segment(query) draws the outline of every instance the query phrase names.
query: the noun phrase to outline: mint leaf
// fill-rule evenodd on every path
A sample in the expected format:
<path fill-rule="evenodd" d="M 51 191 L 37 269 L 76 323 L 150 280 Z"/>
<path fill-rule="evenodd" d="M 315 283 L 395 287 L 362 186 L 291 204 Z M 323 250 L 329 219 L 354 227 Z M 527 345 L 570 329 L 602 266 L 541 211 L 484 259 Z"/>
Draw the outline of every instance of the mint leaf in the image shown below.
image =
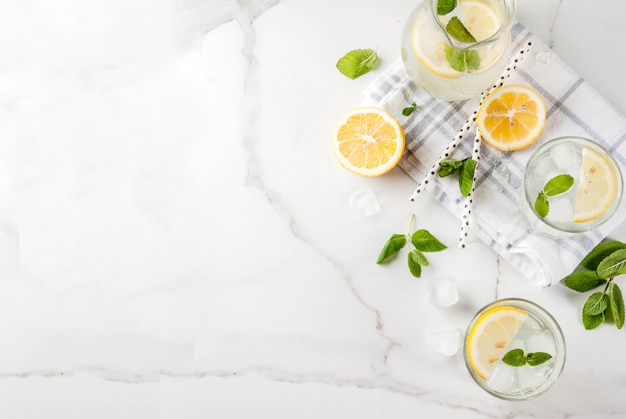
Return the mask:
<path fill-rule="evenodd" d="M 526 365 L 526 360 L 524 356 L 524 351 L 521 349 L 512 349 L 503 356 L 502 361 L 506 364 L 514 367 L 518 367 Z"/>
<path fill-rule="evenodd" d="M 439 177 L 445 177 L 460 170 L 463 163 L 463 160 L 456 160 L 448 159 L 440 162 L 440 165 L 437 173 Z"/>
<path fill-rule="evenodd" d="M 478 69 L 480 65 L 480 57 L 477 51 L 471 50 L 459 50 L 447 44 L 444 47 L 444 52 L 447 60 L 452 69 L 459 72 L 469 72 Z"/>
<path fill-rule="evenodd" d="M 407 107 L 406 107 L 402 110 L 402 114 L 405 116 L 409 116 L 416 110 L 417 106 L 415 102 L 413 102 L 411 106 Z"/>
<path fill-rule="evenodd" d="M 415 277 L 420 277 L 421 275 L 421 264 L 416 261 L 412 255 L 412 251 L 408 256 L 408 265 L 410 273 Z"/>
<path fill-rule="evenodd" d="M 583 313 L 592 316 L 603 314 L 609 306 L 609 296 L 602 292 L 596 292 L 589 297 L 585 303 L 583 307 Z"/>
<path fill-rule="evenodd" d="M 581 272 L 573 273 L 563 279 L 563 284 L 569 288 L 576 291 L 581 292 L 585 292 L 590 290 L 602 284 L 606 283 L 606 279 L 600 278 L 599 277 L 596 271 L 583 271 Z"/>
<path fill-rule="evenodd" d="M 547 182 L 544 188 L 544 191 L 547 196 L 554 196 L 565 192 L 571 188 L 574 182 L 574 178 L 568 174 L 563 174 L 554 177 Z"/>
<path fill-rule="evenodd" d="M 418 249 L 414 249 L 408 254 L 412 257 L 415 262 L 422 266 L 426 266 L 430 265 L 428 260 L 422 252 Z"/>
<path fill-rule="evenodd" d="M 592 315 L 586 314 L 583 309 L 582 318 L 583 324 L 586 330 L 589 330 L 597 328 L 605 319 L 605 317 L 603 313 L 598 315 Z"/>
<path fill-rule="evenodd" d="M 336 66 L 341 73 L 347 77 L 354 79 L 370 71 L 377 59 L 377 55 L 375 51 L 371 49 L 357 49 L 349 52 L 339 59 Z"/>
<path fill-rule="evenodd" d="M 598 268 L 599 263 L 615 251 L 621 249 L 626 249 L 626 244 L 618 241 L 611 241 L 609 242 L 601 243 L 594 247 L 586 257 L 581 261 L 581 265 L 590 270 L 594 271 Z"/>
<path fill-rule="evenodd" d="M 423 229 L 419 230 L 415 231 L 411 237 L 412 244 L 419 250 L 423 252 L 435 252 L 442 251 L 448 247 L 442 243 L 428 231 Z"/>
<path fill-rule="evenodd" d="M 474 178 L 474 173 L 477 165 L 477 161 L 470 158 L 463 161 L 461 169 L 459 173 L 459 185 L 461 193 L 464 197 L 468 197 L 471 192 L 473 186 Z"/>
<path fill-rule="evenodd" d="M 625 313 L 624 302 L 622 294 L 620 288 L 613 282 L 611 282 L 608 289 L 609 295 L 610 306 L 612 315 L 617 328 L 620 329 L 623 327 L 625 319 Z"/>
<path fill-rule="evenodd" d="M 459 41 L 469 43 L 476 42 L 476 40 L 466 28 L 458 17 L 454 16 L 450 20 L 446 26 L 446 30 L 451 36 Z"/>
<path fill-rule="evenodd" d="M 449 13 L 455 9 L 457 5 L 457 1 L 455 0 L 439 0 L 437 5 L 437 9 L 438 15 L 445 15 Z"/>
<path fill-rule="evenodd" d="M 393 234 L 388 240 L 383 247 L 379 255 L 376 263 L 379 264 L 384 262 L 388 260 L 397 254 L 406 244 L 406 235 L 402 234 Z"/>
<path fill-rule="evenodd" d="M 617 275 L 626 273 L 626 249 L 619 249 L 612 253 L 598 264 L 597 271 L 599 277 L 604 278 L 609 278 Z"/>
<path fill-rule="evenodd" d="M 538 195 L 534 205 L 535 212 L 542 218 L 544 218 L 548 215 L 549 211 L 549 203 L 546 195 L 542 190 Z"/>
<path fill-rule="evenodd" d="M 549 354 L 544 352 L 535 352 L 531 353 L 526 354 L 526 362 L 531 366 L 535 366 L 540 365 L 546 362 L 552 358 L 552 355 Z"/>

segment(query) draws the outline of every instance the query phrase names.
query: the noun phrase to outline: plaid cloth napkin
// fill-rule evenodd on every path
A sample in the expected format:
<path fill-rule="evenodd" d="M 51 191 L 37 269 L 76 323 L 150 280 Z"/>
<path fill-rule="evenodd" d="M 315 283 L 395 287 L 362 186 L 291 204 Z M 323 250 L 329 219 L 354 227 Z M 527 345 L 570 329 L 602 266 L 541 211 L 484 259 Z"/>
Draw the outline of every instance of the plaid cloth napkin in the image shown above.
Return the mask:
<path fill-rule="evenodd" d="M 471 231 L 539 287 L 547 287 L 572 272 L 586 254 L 626 218 L 623 204 L 607 223 L 589 232 L 555 237 L 530 231 L 518 208 L 521 193 L 524 168 L 530 156 L 540 145 L 553 138 L 570 135 L 593 139 L 611 152 L 626 175 L 626 120 L 596 91 L 534 35 L 518 21 L 512 29 L 512 53 L 522 50 L 528 42 L 533 42 L 530 50 L 505 83 L 530 85 L 544 97 L 547 107 L 547 120 L 543 132 L 535 143 L 524 149 L 513 152 L 503 152 L 482 144 L 470 225 Z M 412 84 L 399 59 L 365 90 L 366 104 L 387 108 L 402 124 L 406 135 L 407 149 L 399 165 L 417 182 L 421 180 L 478 105 L 479 98 L 453 103 L 435 99 Z M 460 194 L 457 179 L 436 177 L 425 187 L 441 204 L 460 219 L 463 213 L 464 199 Z M 449 158 L 461 159 L 471 156 L 473 135 L 465 135 L 465 139 Z M 402 116 L 402 108 L 417 103 L 417 109 L 408 117 Z M 408 198 L 412 191 L 407 191 Z"/>

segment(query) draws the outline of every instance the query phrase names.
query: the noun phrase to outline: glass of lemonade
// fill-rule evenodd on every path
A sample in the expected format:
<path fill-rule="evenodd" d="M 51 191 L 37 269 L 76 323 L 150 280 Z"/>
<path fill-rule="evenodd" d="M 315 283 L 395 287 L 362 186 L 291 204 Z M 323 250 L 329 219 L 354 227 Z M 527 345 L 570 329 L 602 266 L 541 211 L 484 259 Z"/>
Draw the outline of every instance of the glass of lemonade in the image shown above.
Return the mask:
<path fill-rule="evenodd" d="M 530 224 L 533 231 L 541 231 L 548 234 L 561 232 L 570 233 L 584 232 L 600 225 L 610 218 L 619 206 L 622 195 L 622 176 L 620 168 L 611 154 L 594 141 L 580 137 L 560 137 L 544 144 L 536 150 L 529 160 L 525 169 L 523 183 L 523 193 L 520 202 L 521 210 Z M 550 181 L 558 177 L 562 178 L 570 176 L 573 183 L 566 191 L 561 192 L 558 187 L 560 182 Z"/>
<path fill-rule="evenodd" d="M 464 347 L 464 360 L 470 375 L 479 386 L 493 396 L 507 400 L 528 400 L 538 396 L 548 390 L 556 381 L 564 367 L 566 356 L 566 348 L 563 334 L 556 320 L 545 310 L 536 304 L 523 299 L 510 298 L 496 301 L 482 308 L 471 321 L 466 332 Z M 550 359 L 539 365 L 510 366 L 501 360 L 512 349 L 521 349 L 524 354 L 536 354 L 542 352 L 551 355 Z"/>
<path fill-rule="evenodd" d="M 459 0 L 450 2 L 445 0 L 422 0 L 411 13 L 404 27 L 401 43 L 401 54 L 406 71 L 412 78 L 415 84 L 434 97 L 449 101 L 455 101 L 467 99 L 477 95 L 492 85 L 502 74 L 510 59 L 510 30 L 514 20 L 516 7 L 515 0 Z M 454 9 L 438 7 L 447 4 L 455 5 Z M 470 35 L 469 37 L 461 27 L 465 28 Z"/>

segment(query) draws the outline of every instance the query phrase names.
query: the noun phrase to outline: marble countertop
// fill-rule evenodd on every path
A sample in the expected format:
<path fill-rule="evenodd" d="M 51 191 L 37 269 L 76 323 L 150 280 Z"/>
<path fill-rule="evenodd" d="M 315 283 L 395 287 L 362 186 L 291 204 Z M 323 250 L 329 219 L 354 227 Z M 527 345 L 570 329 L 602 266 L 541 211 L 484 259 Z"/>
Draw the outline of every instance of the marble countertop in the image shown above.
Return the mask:
<path fill-rule="evenodd" d="M 481 242 L 471 237 L 465 250 L 452 247 L 434 259 L 422 279 L 411 278 L 403 264 L 375 265 L 379 249 L 391 233 L 405 230 L 411 212 L 449 244 L 457 241 L 459 222 L 428 195 L 411 204 L 407 199 L 416 184 L 400 168 L 373 180 L 352 175 L 337 164 L 329 144 L 333 124 L 344 111 L 363 102 L 363 90 L 400 55 L 399 39 L 404 20 L 415 3 L 408 0 L 228 0 L 4 1 L 0 24 L 0 333 L 0 418 L 213 418 L 626 417 L 625 334 L 610 324 L 587 332 L 578 317 L 585 298 L 559 284 L 539 290 Z M 543 305 L 559 320 L 567 341 L 567 366 L 550 392 L 530 402 L 505 402 L 487 395 L 470 380 L 460 352 L 453 356 L 439 355 L 425 342 L 428 328 L 465 328 L 475 312 L 490 301 L 506 297 L 523 297 Z M 626 57 L 621 52 L 626 34 L 626 1 L 525 0 L 518 3 L 518 18 L 626 115 Z M 354 48 L 377 48 L 380 60 L 374 71 L 352 81 L 335 69 L 337 58 Z M 459 303 L 442 309 L 429 302 L 426 281 L 445 275 L 457 280 Z M 364 219 L 349 204 L 350 195 L 361 188 L 371 189 L 382 207 L 378 214 Z M 626 225 L 621 225 L 609 237 L 626 241 Z"/>

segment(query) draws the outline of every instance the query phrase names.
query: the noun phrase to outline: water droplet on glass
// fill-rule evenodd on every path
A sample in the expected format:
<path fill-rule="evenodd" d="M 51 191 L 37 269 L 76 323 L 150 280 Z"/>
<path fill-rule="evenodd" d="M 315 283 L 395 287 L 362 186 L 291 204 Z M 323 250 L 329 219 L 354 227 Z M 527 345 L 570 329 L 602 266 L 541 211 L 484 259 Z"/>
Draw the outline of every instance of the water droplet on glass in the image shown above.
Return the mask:
<path fill-rule="evenodd" d="M 459 351 L 461 331 L 457 328 L 443 327 L 429 327 L 426 332 L 427 336 L 427 341 L 430 348 L 441 355 L 449 356 L 453 356 Z"/>
<path fill-rule="evenodd" d="M 371 189 L 367 188 L 359 188 L 353 192 L 350 197 L 350 205 L 357 213 L 365 218 L 368 218 L 376 214 L 380 211 L 380 205 L 375 195 Z"/>
<path fill-rule="evenodd" d="M 428 279 L 426 285 L 429 301 L 435 306 L 444 308 L 449 307 L 457 303 L 459 299 L 457 285 L 455 279 L 449 276 L 445 276 L 443 277 L 436 277 Z"/>
<path fill-rule="evenodd" d="M 541 64 L 547 65 L 550 63 L 551 57 L 551 53 L 549 52 L 541 52 L 536 55 L 536 61 Z"/>

